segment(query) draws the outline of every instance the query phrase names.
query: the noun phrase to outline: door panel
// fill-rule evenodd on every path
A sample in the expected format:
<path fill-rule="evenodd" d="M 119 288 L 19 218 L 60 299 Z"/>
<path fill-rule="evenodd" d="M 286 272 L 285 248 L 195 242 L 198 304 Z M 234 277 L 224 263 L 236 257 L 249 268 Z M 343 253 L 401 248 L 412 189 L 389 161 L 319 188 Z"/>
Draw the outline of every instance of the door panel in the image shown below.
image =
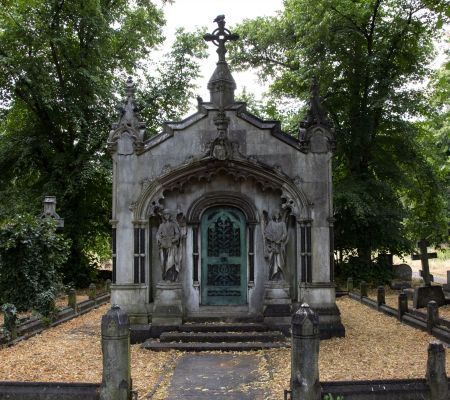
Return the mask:
<path fill-rule="evenodd" d="M 206 210 L 201 222 L 202 274 L 202 305 L 210 305 L 243 304 L 247 303 L 246 225 L 244 215 L 240 210 L 229 207 L 217 207 Z"/>

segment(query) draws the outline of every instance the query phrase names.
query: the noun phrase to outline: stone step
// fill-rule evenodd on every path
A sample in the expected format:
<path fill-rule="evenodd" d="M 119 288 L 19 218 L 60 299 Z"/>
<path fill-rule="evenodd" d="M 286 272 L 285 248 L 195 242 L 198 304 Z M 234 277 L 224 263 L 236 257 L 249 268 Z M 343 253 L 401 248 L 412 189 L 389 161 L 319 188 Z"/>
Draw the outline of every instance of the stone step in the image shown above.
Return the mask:
<path fill-rule="evenodd" d="M 186 343 L 193 342 L 203 342 L 207 343 L 228 342 L 226 343 L 235 342 L 263 342 L 267 343 L 285 341 L 286 339 L 282 333 L 278 331 L 270 331 L 266 332 L 163 332 L 160 337 L 160 342 L 182 342 Z"/>
<path fill-rule="evenodd" d="M 150 339 L 142 344 L 142 348 L 154 351 L 165 351 L 174 350 L 198 352 L 205 351 L 247 351 L 268 349 L 275 348 L 285 348 L 290 346 L 289 341 L 281 342 L 241 342 L 213 343 L 208 342 L 202 343 L 198 343 L 192 342 L 188 343 L 176 342 L 162 342 Z"/>
<path fill-rule="evenodd" d="M 179 332 L 263 332 L 268 331 L 268 327 L 266 325 L 258 323 L 193 323 L 183 324 L 183 325 L 179 327 Z"/>

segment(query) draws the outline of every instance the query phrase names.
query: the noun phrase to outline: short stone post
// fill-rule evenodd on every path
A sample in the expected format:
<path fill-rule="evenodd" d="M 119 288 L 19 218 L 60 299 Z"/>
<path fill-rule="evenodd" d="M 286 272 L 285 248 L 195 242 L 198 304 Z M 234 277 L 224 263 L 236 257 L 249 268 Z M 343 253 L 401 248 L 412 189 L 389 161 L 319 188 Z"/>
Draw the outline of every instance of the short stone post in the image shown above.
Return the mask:
<path fill-rule="evenodd" d="M 428 384 L 430 388 L 430 400 L 448 400 L 449 396 L 448 385 L 448 381 L 446 372 L 445 351 L 443 344 L 438 341 L 431 341 L 428 347 L 428 354 L 426 378 Z"/>
<path fill-rule="evenodd" d="M 103 376 L 100 391 L 100 400 L 131 400 L 131 380 L 130 357 L 130 324 L 128 315 L 117 305 L 113 305 L 109 311 L 102 317 L 101 327 L 102 339 L 103 367 Z"/>
<path fill-rule="evenodd" d="M 77 296 L 76 291 L 74 288 L 70 288 L 68 292 L 68 306 L 72 308 L 76 314 L 77 311 Z"/>
<path fill-rule="evenodd" d="M 95 300 L 96 296 L 96 285 L 93 283 L 92 282 L 89 286 L 88 293 L 89 300 Z"/>
<path fill-rule="evenodd" d="M 427 307 L 427 330 L 430 335 L 432 332 L 433 327 L 437 325 L 439 318 L 439 310 L 437 302 L 432 300 L 428 302 Z"/>
<path fill-rule="evenodd" d="M 350 276 L 347 280 L 347 291 L 349 292 L 353 291 L 354 286 L 353 285 L 353 278 L 351 277 Z"/>
<path fill-rule="evenodd" d="M 107 279 L 105 282 L 105 286 L 106 292 L 110 292 L 111 288 L 112 281 L 111 280 L 111 279 Z"/>
<path fill-rule="evenodd" d="M 16 339 L 18 335 L 17 322 L 17 311 L 16 307 L 12 304 L 5 304 L 2 308 L 2 310 L 4 314 L 4 327 L 10 340 L 14 340 Z"/>
<path fill-rule="evenodd" d="M 308 304 L 304 303 L 292 317 L 292 338 L 291 361 L 291 382 L 292 400 L 317 400 L 321 399 L 321 389 L 319 379 L 319 369 L 318 365 L 320 336 L 319 335 L 319 318 L 317 314 L 312 311 Z"/>
<path fill-rule="evenodd" d="M 379 306 L 386 304 L 385 297 L 385 287 L 383 286 L 379 286 L 377 289 L 377 305 L 379 309 L 381 307 Z"/>
<path fill-rule="evenodd" d="M 398 296 L 398 319 L 401 321 L 403 317 L 404 314 L 408 312 L 408 301 L 407 294 L 402 291 Z"/>
<path fill-rule="evenodd" d="M 368 292 L 367 283 L 365 281 L 361 281 L 360 284 L 360 297 L 361 299 L 368 296 Z"/>

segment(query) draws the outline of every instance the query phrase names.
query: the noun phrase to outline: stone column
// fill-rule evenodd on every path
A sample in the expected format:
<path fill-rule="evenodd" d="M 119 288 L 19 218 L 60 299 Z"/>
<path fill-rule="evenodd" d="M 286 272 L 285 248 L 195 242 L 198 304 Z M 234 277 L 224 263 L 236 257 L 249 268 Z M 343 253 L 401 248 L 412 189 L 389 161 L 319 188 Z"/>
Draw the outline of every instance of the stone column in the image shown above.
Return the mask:
<path fill-rule="evenodd" d="M 360 284 L 360 296 L 361 298 L 369 296 L 368 295 L 368 290 L 367 283 L 365 281 L 361 281 Z"/>
<path fill-rule="evenodd" d="M 112 281 L 111 280 L 111 279 L 107 279 L 105 282 L 105 288 L 106 292 L 110 292 L 111 288 Z"/>
<path fill-rule="evenodd" d="M 382 305 L 386 304 L 385 303 L 385 290 L 384 286 L 379 286 L 377 289 L 377 304 L 378 308 Z"/>
<path fill-rule="evenodd" d="M 292 317 L 292 339 L 291 362 L 291 382 L 292 400 L 319 400 L 321 397 L 321 390 L 319 378 L 319 369 L 318 365 L 319 355 L 319 345 L 320 341 L 319 332 L 319 318 L 317 314 L 312 311 L 308 304 L 304 303 Z"/>
<path fill-rule="evenodd" d="M 403 317 L 404 314 L 408 312 L 408 301 L 407 294 L 402 291 L 398 296 L 398 319 L 401 321 Z"/>
<path fill-rule="evenodd" d="M 88 293 L 89 300 L 95 300 L 96 296 L 96 285 L 93 283 L 92 282 L 89 286 Z"/>
<path fill-rule="evenodd" d="M 101 327 L 102 337 L 103 369 L 103 376 L 100 391 L 100 400 L 131 400 L 131 381 L 130 358 L 130 324 L 128 316 L 118 305 L 113 305 L 109 311 L 102 317 Z"/>
<path fill-rule="evenodd" d="M 428 302 L 427 307 L 427 330 L 430 335 L 434 326 L 437 325 L 439 318 L 439 310 L 437 302 L 433 301 Z"/>
<path fill-rule="evenodd" d="M 4 327 L 8 336 L 10 340 L 14 340 L 16 339 L 18 335 L 17 320 L 17 311 L 16 307 L 12 304 L 6 304 L 2 307 L 2 311 L 4 312 Z"/>
<path fill-rule="evenodd" d="M 350 277 L 347 280 L 347 291 L 349 292 L 353 291 L 353 279 L 354 278 Z"/>
<path fill-rule="evenodd" d="M 428 354 L 426 378 L 428 384 L 430 388 L 430 400 L 448 400 L 449 396 L 448 385 L 448 381 L 446 372 L 445 351 L 443 344 L 437 341 L 432 341 L 429 345 L 428 350 Z"/>
<path fill-rule="evenodd" d="M 72 308 L 76 314 L 77 311 L 77 298 L 76 291 L 74 288 L 70 288 L 68 292 L 68 306 Z"/>

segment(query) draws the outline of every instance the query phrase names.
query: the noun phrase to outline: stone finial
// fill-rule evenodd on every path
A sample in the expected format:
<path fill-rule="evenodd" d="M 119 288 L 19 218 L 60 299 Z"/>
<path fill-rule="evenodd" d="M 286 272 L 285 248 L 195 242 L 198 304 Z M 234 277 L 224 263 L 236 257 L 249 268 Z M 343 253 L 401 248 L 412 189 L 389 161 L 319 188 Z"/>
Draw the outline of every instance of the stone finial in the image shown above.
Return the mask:
<path fill-rule="evenodd" d="M 209 81 L 208 86 L 210 93 L 210 101 L 221 110 L 234 103 L 234 91 L 236 88 L 236 84 L 225 59 L 225 55 L 227 51 L 225 44 L 228 41 L 234 41 L 239 39 L 239 36 L 225 28 L 225 15 L 220 15 L 213 21 L 218 23 L 218 27 L 211 33 L 205 34 L 204 37 L 205 41 L 210 41 L 218 47 L 217 51 L 219 58 L 214 72 Z"/>
<path fill-rule="evenodd" d="M 59 228 L 63 228 L 64 226 L 64 219 L 63 219 L 57 214 L 56 209 L 56 197 L 54 196 L 45 196 L 43 202 L 43 212 L 41 216 L 41 218 L 51 218 L 55 220 L 56 222 L 56 227 Z"/>
<path fill-rule="evenodd" d="M 319 320 L 318 316 L 310 307 L 307 303 L 303 303 L 297 311 L 292 318 L 292 329 L 293 335 L 302 336 L 318 335 Z"/>
<path fill-rule="evenodd" d="M 111 308 L 102 318 L 101 326 L 102 330 L 102 335 L 108 337 L 118 337 L 127 336 L 129 333 L 129 327 L 130 323 L 129 319 L 128 314 L 123 311 L 118 304 L 113 304 Z"/>
<path fill-rule="evenodd" d="M 309 102 L 309 106 L 306 117 L 300 122 L 299 135 L 300 144 L 304 151 L 308 151 L 320 153 L 332 151 L 335 149 L 334 126 L 322 104 L 322 100 L 320 96 L 318 79 L 313 75 L 310 91 L 311 94 Z"/>
<path fill-rule="evenodd" d="M 128 77 L 124 87 L 126 97 L 122 105 L 118 107 L 120 114 L 118 122 L 113 124 L 108 139 L 108 148 L 111 153 L 118 151 L 119 154 L 126 155 L 131 155 L 134 151 L 138 152 L 142 151 L 146 125 L 145 123 L 139 120 L 138 108 L 135 99 L 136 87 L 131 77 Z M 124 143 L 118 144 L 119 140 Z"/>

